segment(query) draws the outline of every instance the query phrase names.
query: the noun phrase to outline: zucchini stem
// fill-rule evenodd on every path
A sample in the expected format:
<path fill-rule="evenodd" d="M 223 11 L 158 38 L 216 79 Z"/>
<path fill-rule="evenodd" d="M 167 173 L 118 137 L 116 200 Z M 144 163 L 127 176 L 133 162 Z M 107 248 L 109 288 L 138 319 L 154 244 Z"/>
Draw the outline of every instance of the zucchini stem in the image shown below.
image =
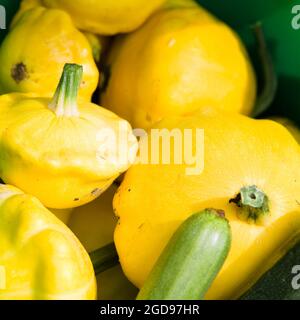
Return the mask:
<path fill-rule="evenodd" d="M 79 113 L 77 103 L 78 92 L 80 87 L 81 82 L 83 73 L 83 68 L 81 65 L 73 64 L 65 64 L 62 75 L 54 96 L 50 104 L 49 103 L 49 108 L 59 117 L 63 116 L 66 117 L 75 117 L 79 116 Z"/>

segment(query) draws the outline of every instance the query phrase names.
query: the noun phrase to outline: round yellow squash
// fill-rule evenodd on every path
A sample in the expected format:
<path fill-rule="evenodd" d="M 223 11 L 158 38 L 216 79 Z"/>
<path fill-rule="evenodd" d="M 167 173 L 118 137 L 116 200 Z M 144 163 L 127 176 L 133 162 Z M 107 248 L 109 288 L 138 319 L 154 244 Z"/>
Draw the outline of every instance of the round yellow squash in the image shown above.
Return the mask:
<path fill-rule="evenodd" d="M 223 209 L 232 229 L 232 247 L 226 262 L 207 295 L 208 299 L 229 299 L 236 298 L 244 291 L 285 252 L 290 240 L 299 235 L 300 221 L 300 147 L 290 133 L 278 123 L 268 120 L 255 120 L 241 115 L 221 112 L 214 108 L 202 108 L 196 112 L 183 117 L 169 117 L 157 125 L 156 129 L 175 129 L 184 134 L 185 130 L 204 129 L 204 152 L 197 153 L 204 165 L 197 174 L 189 171 L 191 162 L 164 164 L 162 162 L 150 164 L 137 163 L 129 169 L 122 184 L 114 198 L 114 209 L 120 220 L 115 232 L 115 241 L 124 272 L 136 286 L 141 287 L 166 244 L 179 225 L 189 216 L 206 208 Z M 185 144 L 193 147 L 193 154 L 202 146 L 202 140 L 196 140 L 197 135 L 193 132 L 193 140 L 185 140 Z M 143 137 L 140 144 L 140 150 L 146 150 L 155 137 Z M 171 159 L 175 154 L 171 148 Z"/>
<path fill-rule="evenodd" d="M 136 128 L 149 128 L 168 115 L 183 115 L 192 112 L 200 106 L 210 106 L 237 113 L 248 114 L 252 111 L 256 94 L 256 83 L 254 73 L 246 51 L 238 36 L 226 25 L 214 17 L 205 10 L 192 2 L 188 2 L 180 7 L 169 6 L 153 15 L 141 28 L 129 35 L 121 36 L 115 41 L 110 55 L 106 62 L 110 70 L 110 75 L 107 88 L 102 95 L 102 105 L 112 110 L 129 121 Z"/>
<path fill-rule="evenodd" d="M 48 9 L 41 7 L 35 7 L 29 10 L 24 9 L 24 13 L 19 16 L 12 28 L 4 40 L 0 48 L 0 86 L 2 94 L 14 92 L 33 93 L 41 97 L 48 97 L 52 96 L 59 81 L 64 64 L 69 63 L 76 63 L 82 65 L 84 70 L 84 75 L 80 86 L 79 97 L 83 100 L 90 101 L 93 93 L 97 87 L 99 78 L 99 72 L 93 58 L 92 49 L 87 39 L 81 32 L 77 30 L 68 14 L 60 10 Z"/>
<path fill-rule="evenodd" d="M 0 185 L 0 288 L 0 300 L 92 300 L 96 299 L 96 281 L 92 264 L 87 253 L 73 233 L 35 198 L 26 194 L 12 186 Z"/>
<path fill-rule="evenodd" d="M 107 110 L 89 102 L 77 101 L 77 95 L 83 72 L 82 66 L 71 64 L 66 64 L 60 81 L 53 98 L 38 98 L 28 94 L 14 93 L 0 96 L 0 177 L 5 182 L 16 186 L 26 192 L 35 196 L 48 208 L 65 209 L 77 207 L 92 201 L 105 191 L 121 173 L 126 171 L 135 160 L 138 147 L 137 141 L 128 122 L 124 120 Z"/>

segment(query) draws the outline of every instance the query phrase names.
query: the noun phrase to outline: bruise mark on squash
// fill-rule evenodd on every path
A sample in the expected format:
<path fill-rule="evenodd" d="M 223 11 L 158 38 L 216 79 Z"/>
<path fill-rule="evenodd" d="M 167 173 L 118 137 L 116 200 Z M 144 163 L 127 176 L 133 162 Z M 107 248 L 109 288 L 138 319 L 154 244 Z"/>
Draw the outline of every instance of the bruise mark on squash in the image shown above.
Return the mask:
<path fill-rule="evenodd" d="M 142 223 L 138 228 L 138 229 L 142 229 L 145 224 L 146 223 Z"/>
<path fill-rule="evenodd" d="M 13 67 L 11 70 L 11 75 L 12 77 L 15 81 L 18 84 L 25 79 L 29 78 L 29 77 L 26 65 L 22 62 L 20 62 L 13 66 Z"/>
<path fill-rule="evenodd" d="M 75 198 L 74 200 L 75 202 L 81 200 L 79 198 Z"/>

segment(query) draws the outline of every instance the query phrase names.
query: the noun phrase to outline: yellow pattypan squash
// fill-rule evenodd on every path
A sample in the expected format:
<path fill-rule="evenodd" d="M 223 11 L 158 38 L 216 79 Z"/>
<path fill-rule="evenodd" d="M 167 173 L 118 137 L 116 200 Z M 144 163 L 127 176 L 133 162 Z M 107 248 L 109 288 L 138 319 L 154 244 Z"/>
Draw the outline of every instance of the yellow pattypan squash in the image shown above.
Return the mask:
<path fill-rule="evenodd" d="M 119 33 L 130 32 L 137 28 L 156 10 L 166 1 L 164 0 L 120 0 L 116 1 L 108 0 L 89 0 L 88 2 L 85 0 L 42 0 L 43 5 L 53 8 L 58 8 L 67 11 L 72 17 L 76 25 L 79 29 L 102 35 L 113 35 Z"/>
<path fill-rule="evenodd" d="M 98 62 L 99 64 L 102 53 L 105 52 L 108 47 L 109 43 L 110 42 L 108 37 L 101 36 L 93 34 L 89 32 L 83 32 L 83 33 L 87 39 L 91 46 L 94 59 L 97 64 Z M 27 11 L 33 8 L 40 6 L 42 6 L 42 0 L 23 0 L 20 5 L 20 7 L 18 11 L 14 17 L 13 20 L 11 24 L 11 28 L 15 27 L 14 26 L 23 14 Z"/>
<path fill-rule="evenodd" d="M 83 300 L 96 298 L 96 282 L 92 264 L 87 253 L 72 232 L 49 211 L 35 198 L 26 194 L 12 186 L 0 185 L 0 287 L 0 300 L 7 300 Z"/>
<path fill-rule="evenodd" d="M 256 91 L 256 83 L 254 73 L 247 54 L 239 38 L 230 28 L 193 2 L 188 3 L 178 7 L 171 6 L 154 14 L 141 28 L 131 34 L 119 37 L 115 42 L 106 63 L 110 70 L 110 76 L 107 87 L 102 96 L 102 104 L 126 119 L 136 128 L 148 128 L 168 115 L 182 115 L 194 111 L 200 106 L 206 105 L 248 115 L 252 110 L 255 101 Z"/>
<path fill-rule="evenodd" d="M 61 75 L 61 71 L 65 63 L 74 63 L 81 64 L 84 69 L 84 76 L 80 86 L 79 97 L 85 100 L 90 100 L 93 93 L 97 87 L 99 78 L 99 73 L 93 57 L 91 46 L 85 36 L 75 28 L 71 19 L 64 11 L 54 9 L 50 10 L 42 7 L 37 7 L 26 11 L 20 16 L 4 40 L 0 48 L 0 81 L 1 93 L 19 92 L 26 93 L 33 93 L 39 96 L 46 97 L 50 97 L 53 93 Z"/>
<path fill-rule="evenodd" d="M 189 171 L 193 165 L 192 158 L 185 158 L 185 162 L 178 164 L 173 161 L 169 164 L 147 164 L 137 163 L 129 169 L 121 186 L 114 198 L 114 207 L 119 220 L 115 233 L 115 241 L 124 272 L 136 286 L 141 287 L 166 244 L 179 225 L 189 216 L 206 208 L 214 208 L 224 210 L 232 230 L 232 247 L 226 262 L 207 295 L 207 299 L 228 299 L 237 298 L 285 253 L 291 241 L 299 236 L 300 224 L 300 147 L 290 133 L 278 123 L 268 120 L 255 120 L 241 115 L 222 112 L 214 108 L 202 108 L 196 112 L 183 117 L 169 117 L 157 125 L 157 129 L 176 129 L 179 137 L 188 129 L 193 130 L 189 140 L 185 140 L 184 145 L 189 146 L 186 152 L 195 156 L 199 162 L 198 171 Z M 143 137 L 140 144 L 140 150 L 147 149 L 154 137 Z M 204 140 L 202 134 L 196 134 L 196 129 L 204 129 Z M 174 147 L 171 151 L 171 160 L 174 155 Z M 181 144 L 181 139 L 176 141 Z"/>
<path fill-rule="evenodd" d="M 135 158 L 138 146 L 129 124 L 111 112 L 89 102 L 77 103 L 77 94 L 82 75 L 82 66 L 67 63 L 56 92 L 54 98 L 37 98 L 22 94 L 8 94 L 0 97 L 0 176 L 4 182 L 17 186 L 24 191 L 37 197 L 46 207 L 60 209 L 72 208 L 88 203 L 103 193 L 122 172 L 126 171 Z"/>
<path fill-rule="evenodd" d="M 84 206 L 74 209 L 68 225 L 81 242 L 88 252 L 91 252 L 107 245 L 113 241 L 113 235 L 117 220 L 113 212 L 112 201 L 117 188 L 114 184 L 103 194 L 96 200 Z M 115 266 L 102 273 L 97 276 L 98 290 L 99 294 L 98 299 L 103 300 L 127 300 L 134 299 L 137 294 L 137 290 L 125 277 L 120 266 Z"/>

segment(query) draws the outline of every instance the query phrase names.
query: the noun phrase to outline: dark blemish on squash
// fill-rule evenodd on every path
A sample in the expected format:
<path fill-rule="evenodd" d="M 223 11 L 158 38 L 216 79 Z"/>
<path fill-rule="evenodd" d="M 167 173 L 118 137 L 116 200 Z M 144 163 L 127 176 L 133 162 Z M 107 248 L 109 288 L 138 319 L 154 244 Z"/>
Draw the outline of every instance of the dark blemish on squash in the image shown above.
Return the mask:
<path fill-rule="evenodd" d="M 131 189 L 128 189 L 128 192 L 131 192 Z"/>
<path fill-rule="evenodd" d="M 235 198 L 229 200 L 230 205 L 231 203 L 235 203 L 239 208 L 240 206 L 241 196 L 240 192 Z"/>
<path fill-rule="evenodd" d="M 25 64 L 21 62 L 13 66 L 13 67 L 11 70 L 11 75 L 12 77 L 15 81 L 18 84 L 25 79 L 29 78 L 27 68 Z"/>
<path fill-rule="evenodd" d="M 75 198 L 74 201 L 79 201 L 80 199 L 79 198 Z"/>
<path fill-rule="evenodd" d="M 297 205 L 299 205 L 300 207 L 300 203 L 297 199 L 296 201 Z"/>
<path fill-rule="evenodd" d="M 142 223 L 138 228 L 139 229 L 141 229 L 144 225 L 146 223 Z"/>

